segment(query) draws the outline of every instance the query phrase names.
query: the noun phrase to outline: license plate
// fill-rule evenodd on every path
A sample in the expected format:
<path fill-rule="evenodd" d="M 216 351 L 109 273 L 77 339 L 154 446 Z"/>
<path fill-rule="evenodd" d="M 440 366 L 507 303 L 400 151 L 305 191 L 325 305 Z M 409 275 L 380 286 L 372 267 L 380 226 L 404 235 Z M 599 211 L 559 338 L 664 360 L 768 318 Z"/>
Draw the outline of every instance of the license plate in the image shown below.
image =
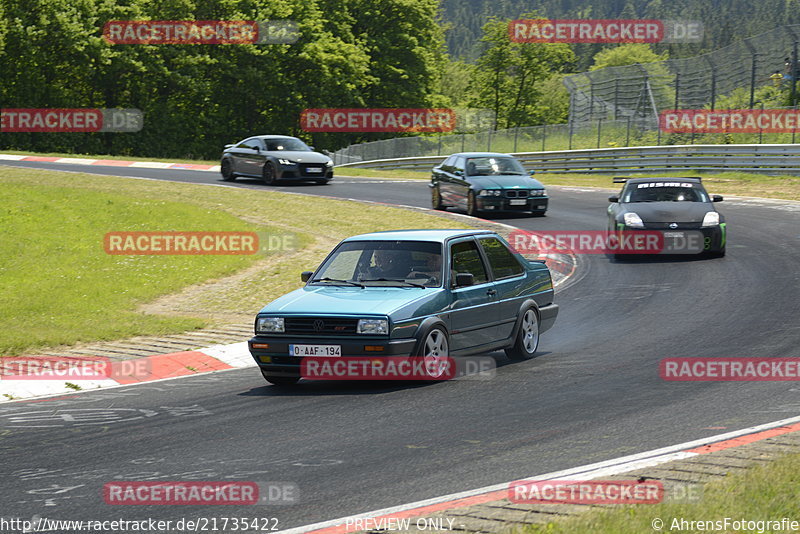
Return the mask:
<path fill-rule="evenodd" d="M 683 238 L 684 236 L 684 232 L 664 232 L 664 237 L 667 238 Z"/>
<path fill-rule="evenodd" d="M 289 344 L 289 355 L 293 356 L 304 357 L 310 356 L 315 357 L 341 357 L 341 345 L 319 345 L 297 344 Z"/>
<path fill-rule="evenodd" d="M 510 206 L 511 205 L 523 205 L 527 204 L 527 199 L 513 199 L 509 201 Z"/>
<path fill-rule="evenodd" d="M 322 172 L 322 168 L 316 167 L 308 167 L 307 170 L 307 172 L 312 173 L 320 173 Z"/>

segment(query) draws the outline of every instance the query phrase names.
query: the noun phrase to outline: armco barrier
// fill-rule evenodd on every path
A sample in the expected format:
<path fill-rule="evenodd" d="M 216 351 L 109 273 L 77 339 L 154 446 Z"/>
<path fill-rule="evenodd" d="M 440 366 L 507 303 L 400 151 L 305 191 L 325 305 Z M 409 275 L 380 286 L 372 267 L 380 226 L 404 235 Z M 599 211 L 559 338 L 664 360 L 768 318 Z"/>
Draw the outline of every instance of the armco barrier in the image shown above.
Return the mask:
<path fill-rule="evenodd" d="M 791 174 L 800 173 L 800 144 L 745 144 L 739 145 L 681 145 L 591 149 L 539 152 L 513 153 L 528 169 L 534 169 L 538 173 L 634 173 L 641 172 L 722 171 L 731 170 L 778 174 Z M 402 168 L 428 169 L 443 161 L 446 156 L 425 156 L 352 162 L 338 165 L 338 169 L 355 168 L 394 169 Z"/>

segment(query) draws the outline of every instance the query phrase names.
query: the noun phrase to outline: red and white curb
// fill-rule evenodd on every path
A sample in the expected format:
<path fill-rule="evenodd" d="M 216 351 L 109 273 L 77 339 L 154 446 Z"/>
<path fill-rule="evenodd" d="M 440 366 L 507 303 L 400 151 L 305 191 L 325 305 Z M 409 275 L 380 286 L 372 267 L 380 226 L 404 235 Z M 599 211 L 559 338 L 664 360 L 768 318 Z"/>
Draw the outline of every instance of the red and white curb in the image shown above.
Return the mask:
<path fill-rule="evenodd" d="M 399 520 L 423 516 L 443 511 L 466 507 L 507 498 L 510 485 L 521 480 L 532 482 L 546 480 L 590 480 L 617 475 L 628 472 L 731 448 L 789 433 L 800 431 L 800 416 L 786 419 L 675 445 L 601 462 L 554 472 L 526 477 L 503 483 L 425 500 L 293 528 L 280 531 L 281 534 L 313 533 L 318 534 L 340 534 L 364 530 L 364 523 L 358 524 L 354 519 L 370 519 L 370 525 L 388 524 L 389 520 Z"/>
<path fill-rule="evenodd" d="M 0 160 L 15 161 L 48 162 L 66 164 L 110 166 L 140 168 L 187 170 L 215 172 L 220 172 L 220 165 L 176 163 L 114 160 L 77 158 L 14 155 L 8 154 L 0 154 Z"/>
<path fill-rule="evenodd" d="M 0 375 L 0 403 L 49 395 L 56 395 L 74 392 L 76 386 L 85 391 L 184 377 L 215 371 L 257 366 L 249 352 L 246 341 L 232 344 L 217 345 L 195 350 L 143 357 L 123 361 L 128 362 L 137 362 L 135 368 L 145 370 L 140 376 L 135 373 L 127 376 L 111 378 L 89 379 L 40 380 L 31 378 L 22 380 L 5 379 Z M 33 359 L 40 360 L 43 365 L 50 361 L 64 362 L 64 357 L 24 357 L 25 360 Z M 75 385 L 70 388 L 67 383 Z M 0 359 L 0 367 L 4 361 Z"/>

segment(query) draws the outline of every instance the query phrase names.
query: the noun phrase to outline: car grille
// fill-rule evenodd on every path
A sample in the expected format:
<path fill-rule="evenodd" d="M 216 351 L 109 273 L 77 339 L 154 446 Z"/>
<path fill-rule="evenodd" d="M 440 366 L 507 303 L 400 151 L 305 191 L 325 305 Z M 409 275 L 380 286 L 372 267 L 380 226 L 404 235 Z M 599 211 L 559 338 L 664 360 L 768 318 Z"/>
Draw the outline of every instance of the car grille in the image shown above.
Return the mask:
<path fill-rule="evenodd" d="M 306 335 L 324 334 L 333 335 L 342 335 L 355 334 L 358 320 L 354 319 L 323 317 L 286 317 L 284 320 L 285 333 L 289 334 Z"/>
<path fill-rule="evenodd" d="M 527 198 L 528 196 L 528 190 L 507 190 L 506 193 L 506 197 L 509 198 Z"/>
<path fill-rule="evenodd" d="M 300 174 L 306 176 L 314 176 L 325 177 L 326 173 L 325 164 L 299 164 Z M 321 169 L 317 172 L 309 172 L 310 168 Z"/>
<path fill-rule="evenodd" d="M 700 229 L 703 223 L 699 222 L 688 223 L 676 222 L 677 226 L 674 228 L 670 228 L 671 222 L 645 222 L 645 229 L 670 230 L 677 230 Z"/>

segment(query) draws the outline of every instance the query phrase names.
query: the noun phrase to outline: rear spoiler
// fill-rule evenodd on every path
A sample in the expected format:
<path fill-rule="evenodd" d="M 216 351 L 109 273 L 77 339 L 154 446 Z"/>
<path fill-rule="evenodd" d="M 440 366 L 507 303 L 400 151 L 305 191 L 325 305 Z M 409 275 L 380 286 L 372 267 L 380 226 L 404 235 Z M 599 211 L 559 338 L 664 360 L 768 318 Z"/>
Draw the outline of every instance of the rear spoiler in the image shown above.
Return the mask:
<path fill-rule="evenodd" d="M 626 177 L 613 177 L 613 183 L 625 183 L 632 178 Z M 702 177 L 680 177 L 673 180 L 678 181 L 685 179 L 697 180 L 698 182 L 702 181 Z M 658 177 L 658 179 L 663 179 L 665 178 Z M 636 177 L 639 178 L 645 178 L 643 177 Z M 655 178 L 657 177 L 652 177 Z"/>

